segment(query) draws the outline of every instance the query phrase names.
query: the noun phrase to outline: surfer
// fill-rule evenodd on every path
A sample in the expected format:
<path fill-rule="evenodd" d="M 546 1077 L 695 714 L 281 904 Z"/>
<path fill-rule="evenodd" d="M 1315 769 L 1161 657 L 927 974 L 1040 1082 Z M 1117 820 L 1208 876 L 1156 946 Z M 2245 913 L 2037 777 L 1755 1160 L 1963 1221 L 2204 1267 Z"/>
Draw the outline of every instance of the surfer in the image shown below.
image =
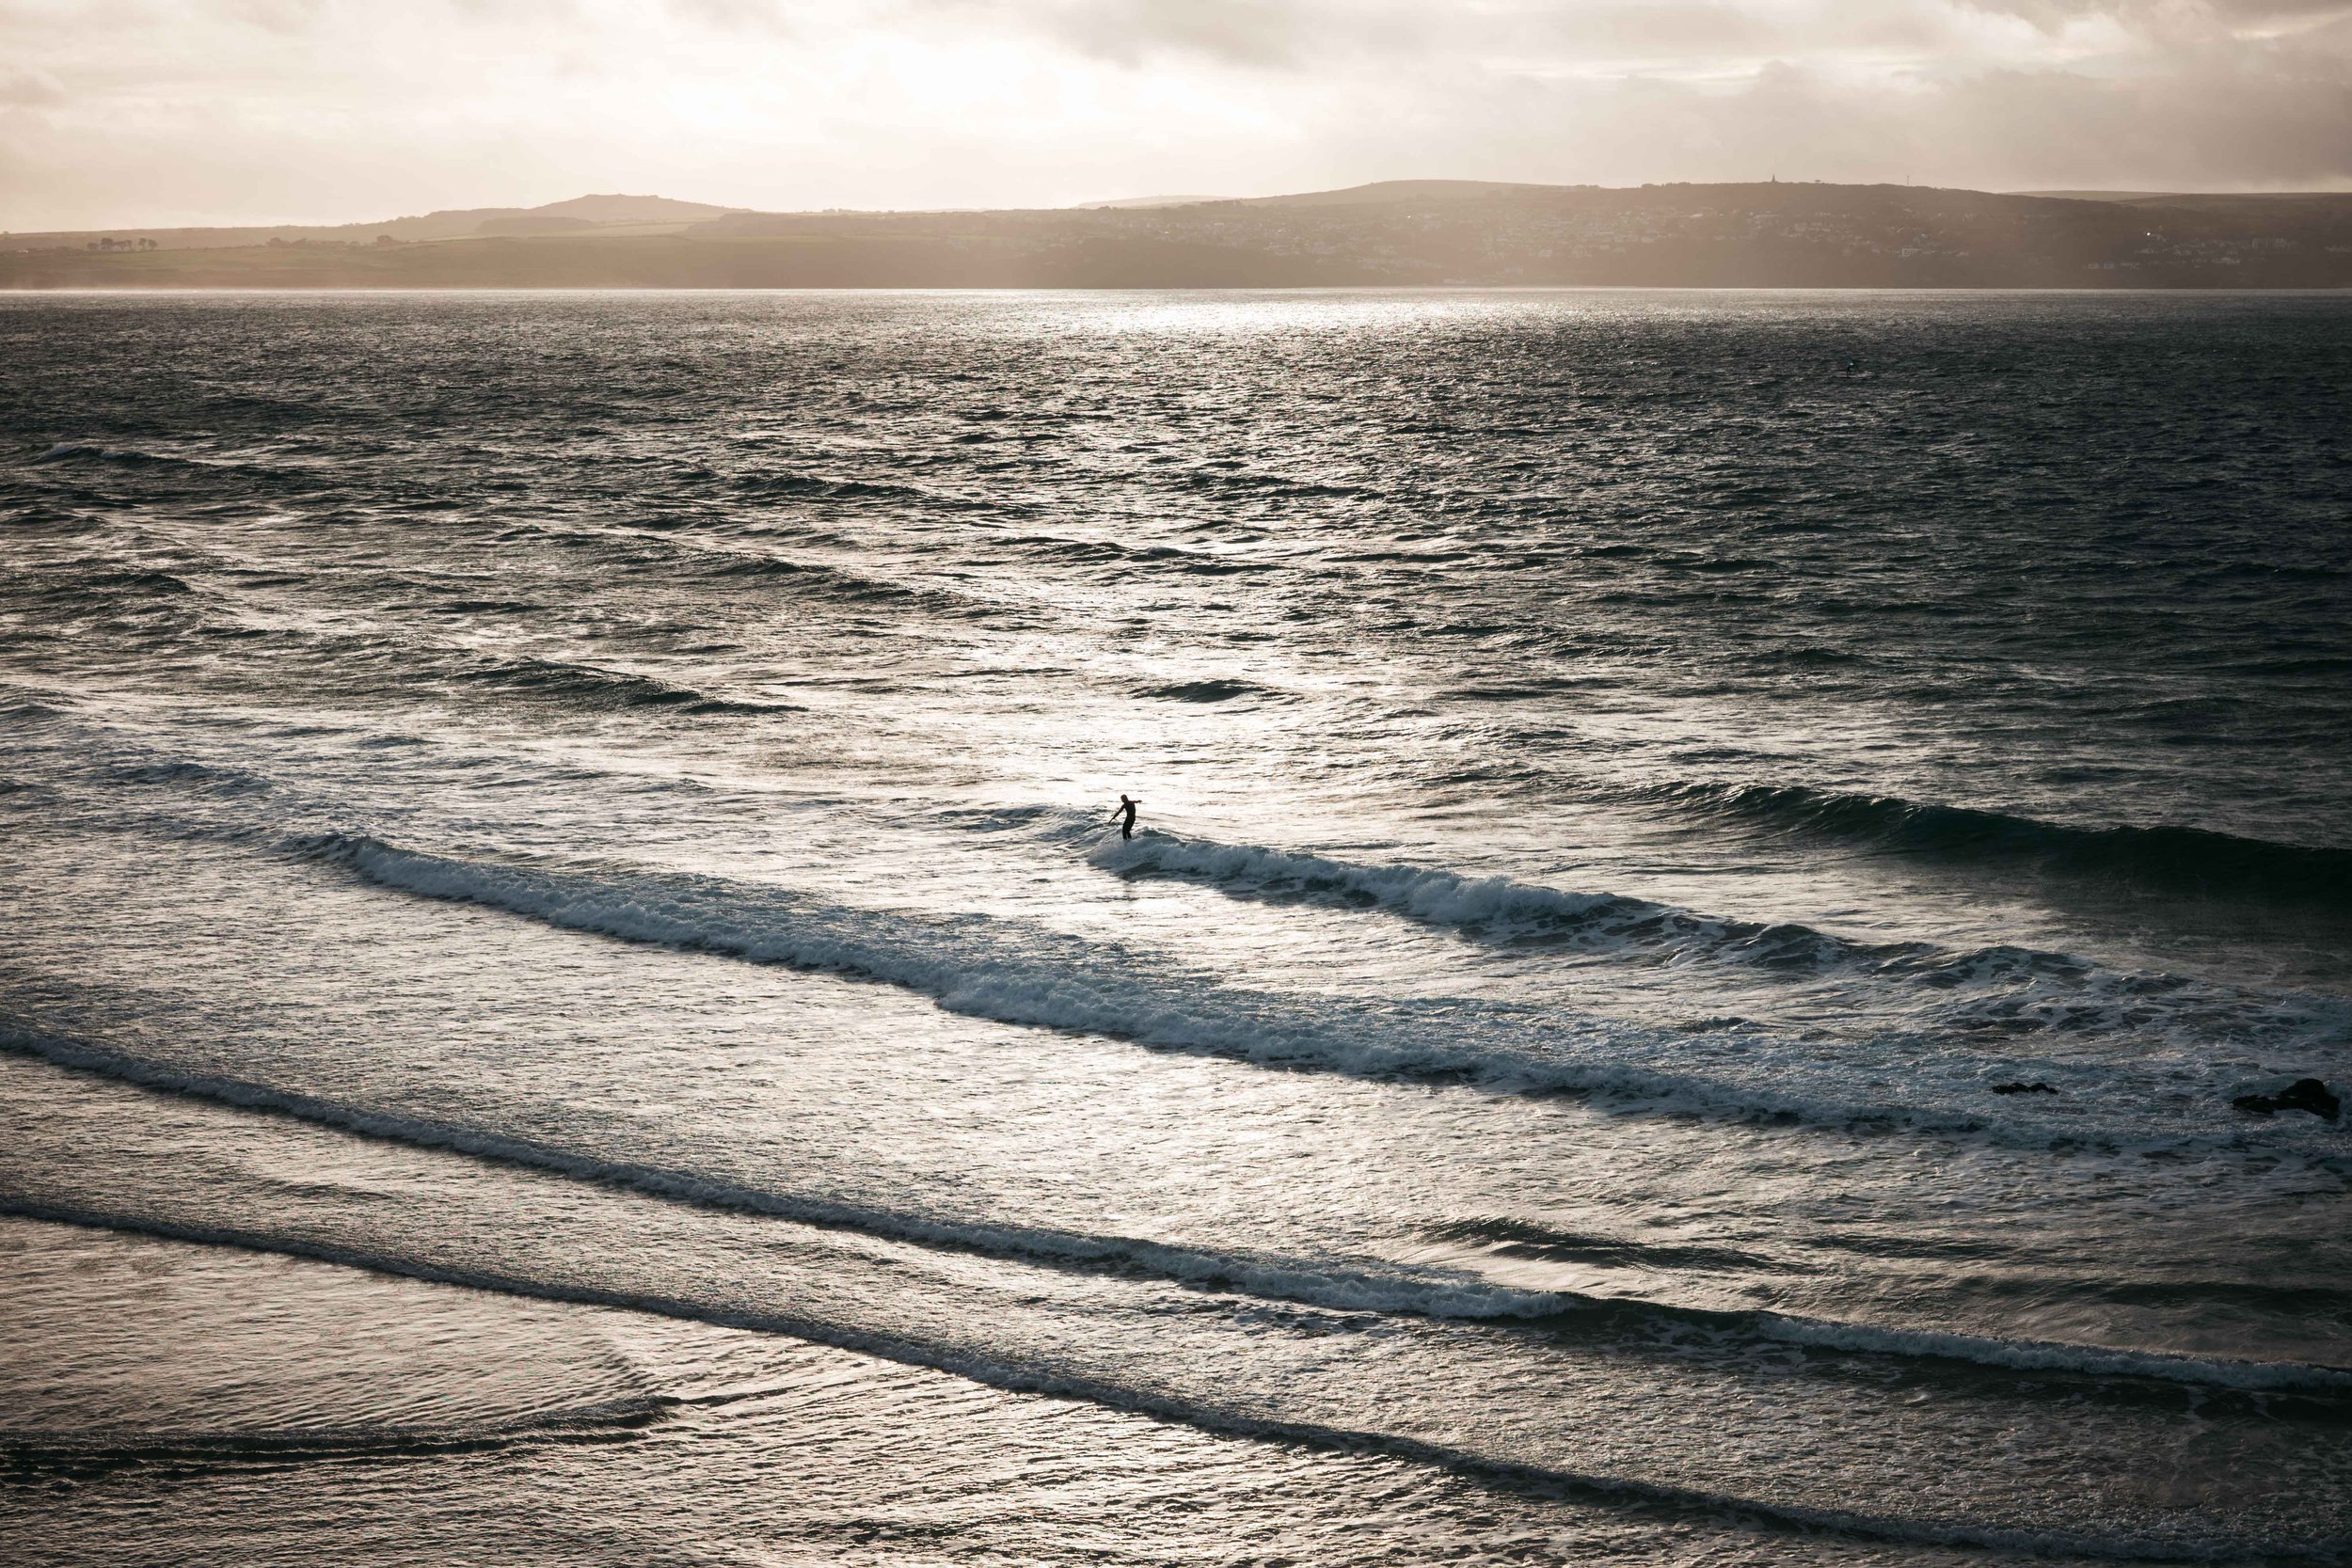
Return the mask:
<path fill-rule="evenodd" d="M 1120 798 L 1120 805 L 1115 810 L 1111 820 L 1120 822 L 1122 840 L 1132 840 L 1139 803 L 1122 793 Z"/>

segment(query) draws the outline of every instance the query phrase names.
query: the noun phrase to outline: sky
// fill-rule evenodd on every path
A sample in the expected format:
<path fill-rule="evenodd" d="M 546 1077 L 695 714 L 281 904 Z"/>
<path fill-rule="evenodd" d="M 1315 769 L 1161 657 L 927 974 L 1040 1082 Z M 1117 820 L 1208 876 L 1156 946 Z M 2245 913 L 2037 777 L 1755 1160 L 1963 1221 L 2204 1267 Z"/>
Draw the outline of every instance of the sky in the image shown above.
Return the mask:
<path fill-rule="evenodd" d="M 591 192 L 654 194 L 767 210 L 1041 206 L 1159 194 L 1263 195 L 1399 178 L 1473 178 L 1574 183 L 1815 179 L 2017 189 L 2352 189 L 2352 0 L 0 0 L 0 230 L 176 224 L 365 221 L 448 207 L 529 206 Z"/>

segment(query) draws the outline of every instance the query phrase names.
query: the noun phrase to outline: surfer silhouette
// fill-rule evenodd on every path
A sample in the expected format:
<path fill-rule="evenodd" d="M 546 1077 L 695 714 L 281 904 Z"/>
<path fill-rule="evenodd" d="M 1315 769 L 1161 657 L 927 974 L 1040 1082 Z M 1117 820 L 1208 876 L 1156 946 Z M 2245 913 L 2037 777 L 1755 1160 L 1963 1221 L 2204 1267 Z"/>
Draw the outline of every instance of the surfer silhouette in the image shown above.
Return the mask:
<path fill-rule="evenodd" d="M 1139 802 L 1131 799 L 1122 793 L 1120 798 L 1120 805 L 1114 812 L 1111 820 L 1120 822 L 1122 841 L 1133 839 Z"/>

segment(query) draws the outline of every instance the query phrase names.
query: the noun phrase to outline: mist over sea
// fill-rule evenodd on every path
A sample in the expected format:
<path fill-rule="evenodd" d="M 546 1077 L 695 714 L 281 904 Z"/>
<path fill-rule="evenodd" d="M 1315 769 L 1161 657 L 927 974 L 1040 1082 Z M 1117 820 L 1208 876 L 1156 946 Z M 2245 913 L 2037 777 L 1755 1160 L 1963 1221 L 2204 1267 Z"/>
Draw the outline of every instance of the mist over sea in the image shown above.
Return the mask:
<path fill-rule="evenodd" d="M 2014 1558 L 2340 1562 L 2352 1556 L 2352 1122 L 2232 1107 L 2307 1076 L 2352 1090 L 2352 306 L 2340 296 L 1336 292 L 1317 293 L 56 296 L 0 301 L 0 1557 L 13 1563 L 1979 1563 Z"/>

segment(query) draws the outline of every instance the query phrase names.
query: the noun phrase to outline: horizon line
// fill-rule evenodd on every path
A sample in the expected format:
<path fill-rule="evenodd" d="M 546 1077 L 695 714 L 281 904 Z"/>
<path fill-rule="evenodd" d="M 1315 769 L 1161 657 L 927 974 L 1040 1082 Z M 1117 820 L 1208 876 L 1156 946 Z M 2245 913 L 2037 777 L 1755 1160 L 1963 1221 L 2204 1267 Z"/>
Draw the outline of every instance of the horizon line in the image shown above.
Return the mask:
<path fill-rule="evenodd" d="M 0 239 L 57 234 L 100 234 L 111 230 L 174 232 L 281 229 L 358 229 L 453 214 L 530 214 L 595 200 L 628 200 L 707 209 L 706 218 L 585 220 L 590 226 L 672 221 L 693 222 L 742 214 L 794 217 L 924 215 L 1002 213 L 1069 213 L 1168 209 L 1232 203 L 1266 203 L 1398 186 L 1489 186 L 1509 190 L 1626 191 L 1699 187 L 1820 186 L 1847 189 L 1905 189 L 2049 199 L 2132 199 L 2352 196 L 2352 185 L 2223 189 L 2198 189 L 2084 185 L 2008 189 L 1894 180 L 1842 181 L 1769 176 L 1762 179 L 1656 181 L 1616 185 L 1587 182 L 1549 182 L 1455 176 L 1401 176 L 1341 185 L 1248 195 L 1174 195 L 1097 198 L 1046 205 L 960 204 L 913 207 L 755 207 L 646 194 L 595 191 L 530 205 L 447 206 L 391 215 L 348 219 L 290 218 L 192 222 L 121 222 L 69 228 L 0 229 Z"/>

